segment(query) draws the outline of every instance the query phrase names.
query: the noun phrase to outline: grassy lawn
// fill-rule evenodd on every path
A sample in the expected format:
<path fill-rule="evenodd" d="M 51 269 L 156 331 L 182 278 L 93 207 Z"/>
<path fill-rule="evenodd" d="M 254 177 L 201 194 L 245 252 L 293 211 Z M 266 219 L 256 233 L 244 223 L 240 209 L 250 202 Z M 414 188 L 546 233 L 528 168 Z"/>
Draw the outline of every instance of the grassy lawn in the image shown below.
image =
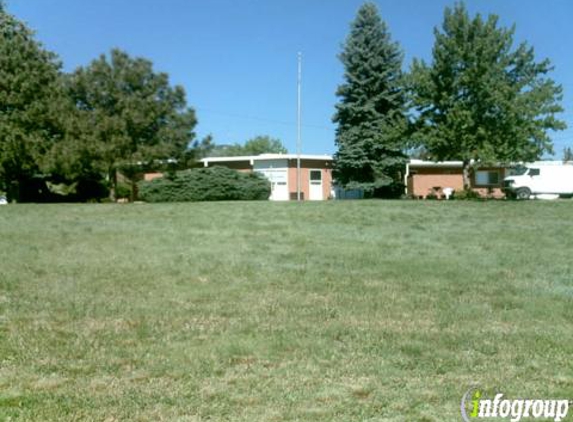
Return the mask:
<path fill-rule="evenodd" d="M 381 201 L 306 203 L 206 203 L 158 205 L 21 205 L 0 207 L 0 420 L 26 421 L 461 421 L 459 408 L 462 395 L 473 383 L 514 398 L 573 398 L 573 204 L 572 200 L 555 202 L 387 202 Z"/>

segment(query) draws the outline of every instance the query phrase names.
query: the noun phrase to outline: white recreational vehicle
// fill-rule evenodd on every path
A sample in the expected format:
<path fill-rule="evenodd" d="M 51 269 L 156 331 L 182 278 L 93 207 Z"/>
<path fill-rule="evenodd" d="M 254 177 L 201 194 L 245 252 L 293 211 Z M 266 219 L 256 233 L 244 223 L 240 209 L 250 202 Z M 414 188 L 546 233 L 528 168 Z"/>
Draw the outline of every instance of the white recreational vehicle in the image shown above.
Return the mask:
<path fill-rule="evenodd" d="M 512 175 L 505 177 L 503 185 L 503 190 L 507 196 L 519 199 L 527 199 L 544 195 L 551 195 L 558 196 L 573 195 L 573 163 L 551 162 L 539 162 L 527 164 L 514 170 Z"/>

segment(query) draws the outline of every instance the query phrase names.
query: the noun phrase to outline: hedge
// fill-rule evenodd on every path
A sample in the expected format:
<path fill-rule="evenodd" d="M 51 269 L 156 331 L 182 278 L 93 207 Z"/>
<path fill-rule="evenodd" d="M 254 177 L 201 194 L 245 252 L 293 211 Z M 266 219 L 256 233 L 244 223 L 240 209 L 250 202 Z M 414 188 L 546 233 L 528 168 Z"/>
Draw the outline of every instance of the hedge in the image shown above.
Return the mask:
<path fill-rule="evenodd" d="M 197 201 L 242 200 L 265 200 L 269 198 L 271 191 L 270 182 L 263 176 L 257 173 L 243 173 L 224 167 L 217 167 L 193 169 L 178 172 L 173 175 L 155 179 L 151 181 L 143 181 L 139 183 L 139 198 L 147 202 L 174 202 Z"/>

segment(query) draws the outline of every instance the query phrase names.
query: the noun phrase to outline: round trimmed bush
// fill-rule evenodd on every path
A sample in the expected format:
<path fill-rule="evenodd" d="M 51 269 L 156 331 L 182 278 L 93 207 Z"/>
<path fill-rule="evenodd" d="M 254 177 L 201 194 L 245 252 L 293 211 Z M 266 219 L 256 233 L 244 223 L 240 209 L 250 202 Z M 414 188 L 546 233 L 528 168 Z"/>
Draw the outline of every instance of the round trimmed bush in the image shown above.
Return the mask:
<path fill-rule="evenodd" d="M 257 173 L 244 173 L 224 167 L 217 167 L 192 169 L 178 172 L 173 175 L 155 179 L 151 181 L 144 181 L 139 184 L 139 198 L 148 202 L 174 202 L 197 201 L 244 200 L 265 200 L 269 198 L 271 190 L 269 181 L 263 176 Z"/>

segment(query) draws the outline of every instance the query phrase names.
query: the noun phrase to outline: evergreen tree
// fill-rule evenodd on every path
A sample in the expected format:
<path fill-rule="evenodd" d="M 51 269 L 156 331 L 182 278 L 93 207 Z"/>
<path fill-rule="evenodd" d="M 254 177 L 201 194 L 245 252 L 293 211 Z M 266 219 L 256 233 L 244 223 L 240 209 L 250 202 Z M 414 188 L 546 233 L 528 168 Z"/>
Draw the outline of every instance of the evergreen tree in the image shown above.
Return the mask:
<path fill-rule="evenodd" d="M 63 121 L 65 114 L 62 110 L 66 103 L 61 84 L 60 65 L 54 54 L 44 49 L 42 45 L 34 39 L 34 33 L 25 25 L 7 12 L 4 5 L 0 2 L 0 190 L 6 190 L 10 199 L 25 200 L 31 195 L 30 189 L 32 179 L 45 168 L 45 157 L 55 143 L 63 138 Z"/>
<path fill-rule="evenodd" d="M 473 162 L 482 163 L 520 161 L 531 161 L 552 150 L 552 144 L 546 131 L 563 129 L 566 125 L 554 116 L 563 109 L 559 105 L 562 89 L 546 76 L 552 70 L 549 61 L 536 62 L 533 49 L 524 43 L 513 49 L 514 28 L 506 29 L 498 27 L 498 19 L 494 14 L 484 20 L 479 14 L 471 20 L 464 5 L 460 3 L 453 8 L 446 8 L 442 30 L 435 29 L 435 44 L 433 50 L 433 63 L 429 65 L 415 60 L 412 71 L 413 104 L 419 113 L 416 125 L 418 139 L 434 160 L 463 160 L 464 188 L 470 189 L 470 173 Z"/>
<path fill-rule="evenodd" d="M 566 162 L 573 161 L 573 149 L 572 151 L 571 147 L 565 147 L 563 151 L 563 161 Z"/>
<path fill-rule="evenodd" d="M 333 120 L 337 123 L 336 142 L 338 149 L 335 155 L 334 174 L 338 184 L 349 187 L 360 187 L 372 192 L 401 182 L 401 172 L 406 159 L 404 152 L 404 134 L 407 121 L 405 115 L 405 97 L 403 88 L 402 61 L 402 53 L 397 43 L 393 42 L 386 25 L 382 20 L 375 5 L 367 2 L 359 9 L 339 58 L 345 67 L 344 82 L 337 90 L 337 96 L 341 98 L 336 106 L 336 113 Z"/>

